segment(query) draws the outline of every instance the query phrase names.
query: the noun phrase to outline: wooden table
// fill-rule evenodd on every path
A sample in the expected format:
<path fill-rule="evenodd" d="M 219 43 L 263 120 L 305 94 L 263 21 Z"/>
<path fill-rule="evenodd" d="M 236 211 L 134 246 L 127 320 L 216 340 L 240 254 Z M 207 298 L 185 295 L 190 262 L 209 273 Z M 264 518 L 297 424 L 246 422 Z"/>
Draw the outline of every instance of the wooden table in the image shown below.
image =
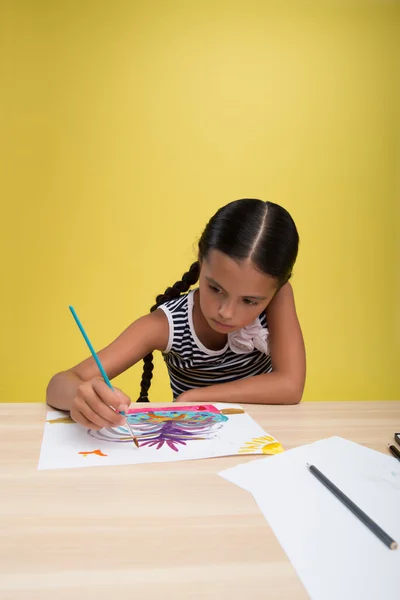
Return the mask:
<path fill-rule="evenodd" d="M 0 600 L 54 600 L 153 599 L 167 600 L 268 598 L 272 600 L 305 600 L 308 596 L 293 568 L 250 494 L 219 477 L 218 471 L 259 457 L 239 457 L 133 466 L 37 471 L 46 406 L 42 404 L 0 404 Z M 400 402 L 344 403 L 305 403 L 295 406 L 247 406 L 247 411 L 288 449 L 334 435 L 338 435 L 386 453 L 394 432 L 400 430 Z"/>

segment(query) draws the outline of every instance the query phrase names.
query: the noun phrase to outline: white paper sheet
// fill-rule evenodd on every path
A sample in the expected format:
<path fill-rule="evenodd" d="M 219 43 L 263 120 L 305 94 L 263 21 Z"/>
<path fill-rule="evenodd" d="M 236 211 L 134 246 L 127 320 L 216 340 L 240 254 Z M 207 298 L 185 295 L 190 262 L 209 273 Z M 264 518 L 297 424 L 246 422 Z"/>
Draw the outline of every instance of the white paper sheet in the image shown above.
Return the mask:
<path fill-rule="evenodd" d="M 70 420 L 67 414 L 57 411 L 49 411 L 46 418 L 38 470 L 96 466 L 119 465 L 199 459 L 227 455 L 273 453 L 284 450 L 273 436 L 267 434 L 239 405 L 217 404 L 187 406 L 165 405 L 155 408 L 132 408 L 128 414 L 129 422 L 139 443 L 139 449 L 133 444 L 131 435 L 126 426 L 98 431 L 88 430 Z"/>
<path fill-rule="evenodd" d="M 307 470 L 306 463 L 314 464 L 393 538 L 400 544 L 400 464 L 395 458 L 379 453 L 338 437 L 334 437 L 288 451 L 283 454 L 256 461 L 221 472 L 221 476 L 251 492 L 297 572 L 312 600 L 391 600 L 400 597 L 400 549 L 390 550 Z"/>

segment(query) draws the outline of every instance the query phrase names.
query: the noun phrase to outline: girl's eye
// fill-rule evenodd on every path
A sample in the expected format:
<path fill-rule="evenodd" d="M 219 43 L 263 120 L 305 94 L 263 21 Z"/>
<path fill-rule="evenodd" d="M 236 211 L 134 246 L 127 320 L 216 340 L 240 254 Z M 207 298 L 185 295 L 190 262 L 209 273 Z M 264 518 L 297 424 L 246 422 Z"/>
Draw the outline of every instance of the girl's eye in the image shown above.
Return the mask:
<path fill-rule="evenodd" d="M 243 299 L 243 301 L 246 305 L 255 306 L 259 303 L 258 302 L 250 300 L 251 299 Z"/>
<path fill-rule="evenodd" d="M 210 284 L 208 284 L 209 289 L 215 293 L 220 293 L 220 292 L 219 288 L 216 287 Z"/>

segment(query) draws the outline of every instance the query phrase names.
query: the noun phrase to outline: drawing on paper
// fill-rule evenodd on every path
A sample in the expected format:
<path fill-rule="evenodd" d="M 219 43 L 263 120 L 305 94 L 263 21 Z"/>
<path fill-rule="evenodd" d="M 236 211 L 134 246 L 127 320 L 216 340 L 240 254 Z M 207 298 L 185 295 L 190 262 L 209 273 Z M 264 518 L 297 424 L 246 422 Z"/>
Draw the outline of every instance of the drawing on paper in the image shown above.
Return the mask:
<path fill-rule="evenodd" d="M 239 453 L 243 453 L 248 454 L 253 452 L 258 453 L 261 451 L 262 454 L 267 454 L 271 455 L 280 453 L 284 451 L 284 449 L 280 443 L 278 442 L 271 436 L 266 435 L 258 438 L 254 438 L 249 442 L 245 443 L 239 450 Z"/>
<path fill-rule="evenodd" d="M 89 430 L 74 422 L 65 411 L 48 410 L 44 431 L 38 468 L 42 470 L 51 469 L 116 466 L 203 459 L 217 457 L 250 454 L 273 454 L 283 450 L 279 442 L 266 431 L 239 405 L 222 403 L 214 404 L 177 404 L 168 403 L 153 405 L 133 405 L 127 412 L 128 423 L 108 429 Z M 139 449 L 132 442 L 132 433 L 138 439 Z"/>
<path fill-rule="evenodd" d="M 143 409 L 127 411 L 127 418 L 140 447 L 153 447 L 158 450 L 165 445 L 175 452 L 179 452 L 179 447 L 186 446 L 188 442 L 196 440 L 204 440 L 212 438 L 229 418 L 223 412 L 210 405 L 206 406 L 181 407 L 171 411 L 171 407 L 149 410 Z M 102 441 L 122 443 L 132 443 L 132 435 L 126 426 L 98 430 L 88 430 L 89 435 Z"/>
<path fill-rule="evenodd" d="M 96 449 L 98 450 L 88 451 L 82 451 L 77 453 L 80 455 L 84 455 L 82 456 L 86 457 L 91 454 L 93 454 L 104 457 L 108 456 L 108 455 L 103 453 L 100 449 Z"/>

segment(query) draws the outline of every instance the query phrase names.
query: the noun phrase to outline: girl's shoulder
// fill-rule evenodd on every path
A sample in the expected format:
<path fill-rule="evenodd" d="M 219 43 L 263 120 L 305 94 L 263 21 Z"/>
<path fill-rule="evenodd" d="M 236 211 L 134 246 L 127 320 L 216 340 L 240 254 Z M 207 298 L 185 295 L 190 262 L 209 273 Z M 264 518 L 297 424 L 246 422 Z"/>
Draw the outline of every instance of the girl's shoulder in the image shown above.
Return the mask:
<path fill-rule="evenodd" d="M 193 304 L 193 299 L 194 289 L 177 297 L 167 301 L 158 307 L 167 312 L 173 313 L 180 312 L 187 312 L 189 304 Z"/>

